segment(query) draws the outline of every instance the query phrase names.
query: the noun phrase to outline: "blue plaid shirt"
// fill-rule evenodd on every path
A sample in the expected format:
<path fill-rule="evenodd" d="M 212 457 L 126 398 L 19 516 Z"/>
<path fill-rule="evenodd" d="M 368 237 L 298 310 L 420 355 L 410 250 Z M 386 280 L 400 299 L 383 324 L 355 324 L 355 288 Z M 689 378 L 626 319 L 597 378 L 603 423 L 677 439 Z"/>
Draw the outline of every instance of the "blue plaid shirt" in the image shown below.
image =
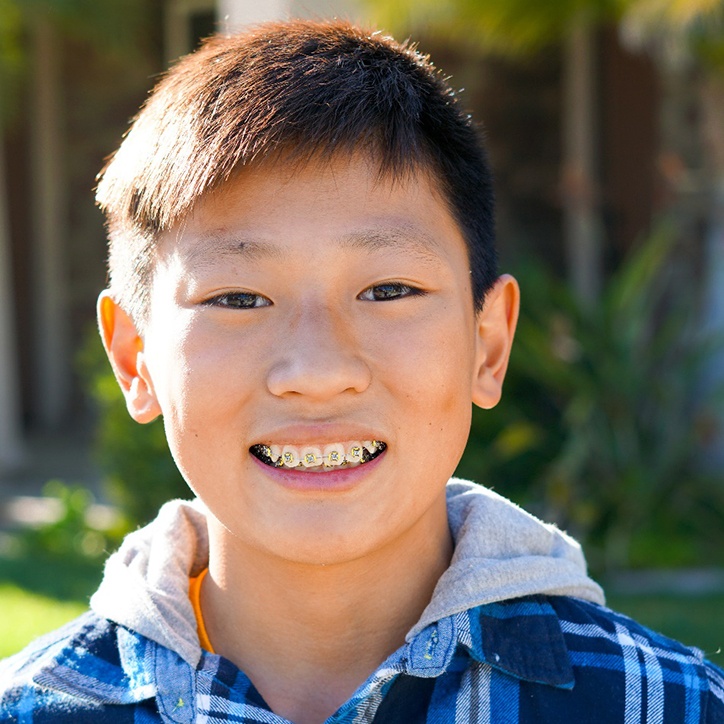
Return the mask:
<path fill-rule="evenodd" d="M 724 724 L 724 671 L 705 660 L 698 650 L 687 648 L 601 606 L 568 597 L 534 596 L 481 606 L 443 619 L 421 632 L 387 659 L 327 723 L 428 724 L 598 723 L 658 724 L 706 722 Z M 65 722 L 74 724 L 175 722 L 179 724 L 230 722 L 280 724 L 287 721 L 273 714 L 243 672 L 225 658 L 205 652 L 195 669 L 169 649 L 90 613 L 0 664 L 0 722 L 39 724 Z"/>

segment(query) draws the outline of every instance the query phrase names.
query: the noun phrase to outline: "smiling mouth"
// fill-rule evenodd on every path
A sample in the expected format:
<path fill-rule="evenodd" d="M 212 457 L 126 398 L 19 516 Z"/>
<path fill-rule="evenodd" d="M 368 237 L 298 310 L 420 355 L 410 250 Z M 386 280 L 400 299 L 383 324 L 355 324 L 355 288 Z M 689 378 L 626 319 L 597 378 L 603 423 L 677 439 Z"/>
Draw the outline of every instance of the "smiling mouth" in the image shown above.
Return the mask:
<path fill-rule="evenodd" d="M 323 472 L 335 469 L 342 469 L 354 467 L 366 464 L 383 453 L 387 447 L 386 443 L 377 440 L 360 442 L 356 441 L 329 444 L 324 446 L 305 446 L 256 444 L 249 448 L 250 453 L 263 463 L 271 467 L 293 470 L 300 469 L 310 472 Z"/>

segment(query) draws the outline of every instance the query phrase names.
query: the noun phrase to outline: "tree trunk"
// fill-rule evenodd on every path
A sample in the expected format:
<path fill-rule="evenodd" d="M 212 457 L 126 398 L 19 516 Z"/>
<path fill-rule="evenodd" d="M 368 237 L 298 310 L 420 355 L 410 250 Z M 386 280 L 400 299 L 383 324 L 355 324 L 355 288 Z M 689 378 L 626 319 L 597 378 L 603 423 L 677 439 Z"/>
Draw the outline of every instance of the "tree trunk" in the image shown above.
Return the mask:
<path fill-rule="evenodd" d="M 67 228 L 62 135 L 62 106 L 60 94 L 59 51 L 56 36 L 47 18 L 37 15 L 33 29 L 33 62 L 31 146 L 32 155 L 33 269 L 34 299 L 37 305 L 34 311 L 34 411 L 37 419 L 45 428 L 59 428 L 67 411 L 72 378 L 69 356 L 69 321 L 65 234 Z"/>
<path fill-rule="evenodd" d="M 7 209 L 2 127 L 0 125 L 0 472 L 10 470 L 19 466 L 23 458 L 23 450 L 20 417 L 19 384 L 16 351 L 17 347 L 13 321 L 14 300 L 11 267 L 10 239 Z"/>
<path fill-rule="evenodd" d="M 569 280 L 578 299 L 586 306 L 593 306 L 599 297 L 602 284 L 602 229 L 597 178 L 596 145 L 596 92 L 595 47 L 592 28 L 581 19 L 573 28 L 564 44 L 563 115 L 562 123 L 563 143 L 562 185 L 564 214 L 564 238 Z"/>
<path fill-rule="evenodd" d="M 704 324 L 706 332 L 713 335 L 715 339 L 724 337 L 724 136 L 721 131 L 724 121 L 724 77 L 712 74 L 701 84 L 702 134 L 713 190 L 705 240 L 705 271 Z M 706 463 L 714 470 L 721 470 L 724 465 L 724 410 L 720 404 L 719 410 L 715 410 L 717 427 L 710 441 Z M 708 360 L 704 383 L 706 396 L 721 389 L 724 384 L 724 349 L 721 343 Z"/>

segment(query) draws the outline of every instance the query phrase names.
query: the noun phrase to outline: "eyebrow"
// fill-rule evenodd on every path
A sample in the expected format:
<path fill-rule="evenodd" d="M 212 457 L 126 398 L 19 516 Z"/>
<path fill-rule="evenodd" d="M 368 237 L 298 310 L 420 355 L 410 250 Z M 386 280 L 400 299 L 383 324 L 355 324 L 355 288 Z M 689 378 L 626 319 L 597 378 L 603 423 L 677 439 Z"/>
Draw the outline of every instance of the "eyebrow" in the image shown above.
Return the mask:
<path fill-rule="evenodd" d="M 364 229 L 346 234 L 338 240 L 339 247 L 345 249 L 354 249 L 370 253 L 404 251 L 427 263 L 440 261 L 440 241 L 414 224 L 399 224 L 392 226 L 381 226 Z M 268 259 L 281 262 L 285 256 L 285 248 L 275 242 L 248 237 L 243 234 L 233 234 L 223 228 L 199 235 L 188 254 L 188 261 L 193 264 L 203 266 L 214 263 L 221 258 L 230 257 L 253 261 Z"/>
<path fill-rule="evenodd" d="M 194 265 L 204 266 L 217 262 L 220 258 L 233 257 L 244 259 L 251 261 L 267 258 L 280 261 L 283 257 L 283 249 L 275 244 L 246 237 L 242 235 L 232 234 L 226 230 L 220 229 L 202 234 L 197 237 L 187 256 L 188 261 Z"/>
<path fill-rule="evenodd" d="M 348 234 L 340 239 L 340 246 L 344 248 L 352 248 L 370 252 L 402 250 L 415 256 L 424 261 L 439 261 L 441 244 L 437 239 L 415 225 L 405 224 L 391 227 L 372 228 Z"/>

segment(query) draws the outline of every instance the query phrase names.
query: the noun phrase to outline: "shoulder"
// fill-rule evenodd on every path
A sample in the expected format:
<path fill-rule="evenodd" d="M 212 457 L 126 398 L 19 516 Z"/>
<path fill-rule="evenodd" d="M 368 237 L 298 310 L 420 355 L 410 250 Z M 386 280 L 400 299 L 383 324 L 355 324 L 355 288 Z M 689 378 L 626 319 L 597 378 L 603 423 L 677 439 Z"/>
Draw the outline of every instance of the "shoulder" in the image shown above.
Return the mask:
<path fill-rule="evenodd" d="M 577 683 L 590 682 L 604 692 L 607 684 L 621 693 L 629 706 L 640 711 L 647 707 L 660 707 L 670 713 L 671 721 L 696 721 L 724 723 L 724 670 L 707 660 L 699 649 L 687 646 L 652 630 L 624 615 L 600 605 L 569 597 L 550 597 L 549 602 L 557 614 Z M 674 717 L 673 712 L 680 713 L 679 718 Z"/>
<path fill-rule="evenodd" d="M 81 724 L 100 721 L 117 723 L 134 721 L 133 707 L 120 707 L 115 705 L 128 698 L 129 682 L 122 666 L 117 626 L 90 611 L 60 629 L 33 642 L 24 650 L 0 663 L 0 722 L 22 721 L 37 724 L 49 722 Z"/>
<path fill-rule="evenodd" d="M 87 612 L 60 628 L 36 639 L 20 652 L 10 657 L 0 661 L 0 692 L 4 693 L 8 686 L 29 676 L 46 662 L 51 660 L 72 640 L 83 634 L 89 629 L 97 629 L 104 623 L 110 628 L 109 622 L 103 622 L 91 612 Z"/>

